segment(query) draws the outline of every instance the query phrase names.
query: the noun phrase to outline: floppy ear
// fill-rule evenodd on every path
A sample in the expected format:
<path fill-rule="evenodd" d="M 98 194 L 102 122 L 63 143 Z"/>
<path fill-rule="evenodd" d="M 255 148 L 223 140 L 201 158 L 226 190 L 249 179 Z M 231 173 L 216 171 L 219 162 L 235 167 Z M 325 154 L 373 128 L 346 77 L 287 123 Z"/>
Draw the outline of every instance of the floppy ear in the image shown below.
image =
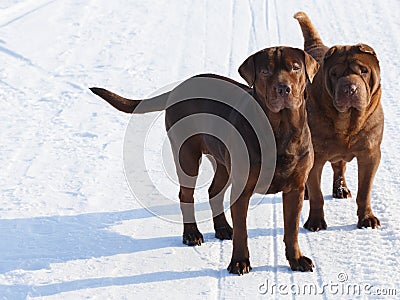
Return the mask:
<path fill-rule="evenodd" d="M 254 85 L 255 79 L 255 67 L 254 58 L 255 54 L 253 54 L 244 61 L 239 68 L 238 71 L 241 77 L 246 81 L 249 86 L 250 87 L 252 87 Z"/>
<path fill-rule="evenodd" d="M 304 51 L 305 60 L 306 72 L 307 77 L 310 83 L 312 83 L 313 79 L 319 68 L 319 63 L 310 55 Z"/>
<path fill-rule="evenodd" d="M 370 79 L 370 85 L 372 93 L 376 93 L 375 92 L 378 88 L 380 84 L 380 72 L 379 61 L 375 52 L 373 48 L 365 44 L 360 43 L 354 46 L 358 48 L 359 52 L 360 51 L 367 54 L 373 55 L 375 59 L 377 64 L 377 68 L 373 68 L 372 75 Z"/>
<path fill-rule="evenodd" d="M 335 53 L 337 49 L 337 46 L 334 46 L 332 47 L 325 53 L 324 60 L 325 61 Z"/>
<path fill-rule="evenodd" d="M 376 57 L 377 59 L 377 56 L 375 52 L 372 47 L 369 46 L 365 44 L 360 43 L 355 46 L 361 51 L 361 52 L 370 54 Z"/>

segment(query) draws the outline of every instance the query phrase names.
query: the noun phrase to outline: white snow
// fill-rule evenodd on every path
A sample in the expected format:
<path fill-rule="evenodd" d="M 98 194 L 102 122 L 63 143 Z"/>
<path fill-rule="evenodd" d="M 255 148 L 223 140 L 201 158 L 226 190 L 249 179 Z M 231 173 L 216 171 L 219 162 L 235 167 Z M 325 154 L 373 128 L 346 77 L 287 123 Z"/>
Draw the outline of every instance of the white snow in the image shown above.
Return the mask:
<path fill-rule="evenodd" d="M 400 200 L 400 141 L 398 137 L 400 122 L 399 84 L 400 2 L 395 0 L 331 1 L 266 0 L 228 1 L 54 0 L 1 0 L 0 5 L 0 294 L 0 299 L 101 299 L 258 298 L 298 298 L 311 299 L 309 295 L 291 295 L 297 286 L 336 284 L 345 276 L 344 284 L 360 287 L 371 286 L 369 293 L 382 289 L 397 289 L 397 298 L 400 293 Z M 356 229 L 356 199 L 338 200 L 331 197 L 332 172 L 327 165 L 322 177 L 328 230 L 316 233 L 300 229 L 299 240 L 303 253 L 313 259 L 316 267 L 313 273 L 291 272 L 284 255 L 281 194 L 265 196 L 254 195 L 248 217 L 250 255 L 253 271 L 245 276 L 230 275 L 226 269 L 231 257 L 232 242 L 214 239 L 212 221 L 198 224 L 207 242 L 199 247 L 187 247 L 181 243 L 182 225 L 153 216 L 133 196 L 125 179 L 123 164 L 123 145 L 125 132 L 130 116 L 117 111 L 89 91 L 88 87 L 101 86 L 132 98 L 144 98 L 166 85 L 200 73 L 213 72 L 240 80 L 237 68 L 246 57 L 257 50 L 276 45 L 289 45 L 302 48 L 303 40 L 298 24 L 292 17 L 299 9 L 307 12 L 327 45 L 365 43 L 373 47 L 380 57 L 385 118 L 385 129 L 380 167 L 373 186 L 372 199 L 373 209 L 383 226 L 378 230 Z M 168 187 L 159 163 L 165 136 L 161 117 L 146 144 L 146 155 L 151 163 L 148 171 L 165 191 L 165 209 L 168 214 L 178 211 L 177 186 Z M 317 299 L 354 298 L 395 298 L 386 296 L 344 293 L 339 290 L 311 296 Z M 207 202 L 208 166 L 204 171 L 203 187 L 195 194 L 200 211 L 211 214 Z M 347 168 L 347 181 L 353 195 L 357 192 L 357 168 L 354 160 Z M 308 201 L 304 202 L 301 226 L 308 216 Z M 137 118 L 137 134 L 146 130 Z M 274 294 L 269 289 L 264 295 L 266 284 L 275 285 Z"/>

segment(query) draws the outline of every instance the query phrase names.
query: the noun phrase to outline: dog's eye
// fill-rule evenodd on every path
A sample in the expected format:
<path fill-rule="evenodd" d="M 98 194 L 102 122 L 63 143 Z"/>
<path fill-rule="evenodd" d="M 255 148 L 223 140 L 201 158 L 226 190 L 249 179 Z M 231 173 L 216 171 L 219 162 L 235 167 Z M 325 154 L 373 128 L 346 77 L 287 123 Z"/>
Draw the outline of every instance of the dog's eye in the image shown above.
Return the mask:
<path fill-rule="evenodd" d="M 367 74 L 368 73 L 368 69 L 365 67 L 360 67 L 360 70 L 361 74 Z"/>
<path fill-rule="evenodd" d="M 301 69 L 300 65 L 296 63 L 294 65 L 293 63 L 292 69 L 293 71 L 297 71 Z"/>
<path fill-rule="evenodd" d="M 271 75 L 271 73 L 269 69 L 262 69 L 260 72 L 262 75 L 267 76 Z"/>

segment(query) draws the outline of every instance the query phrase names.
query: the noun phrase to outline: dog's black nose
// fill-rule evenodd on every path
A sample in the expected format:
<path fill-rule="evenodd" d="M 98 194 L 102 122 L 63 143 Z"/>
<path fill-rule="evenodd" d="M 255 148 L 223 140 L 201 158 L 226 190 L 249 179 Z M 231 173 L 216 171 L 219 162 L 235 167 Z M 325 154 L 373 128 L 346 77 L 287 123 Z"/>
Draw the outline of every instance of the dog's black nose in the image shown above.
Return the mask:
<path fill-rule="evenodd" d="M 353 96 L 357 91 L 357 86 L 354 84 L 348 84 L 343 87 L 343 93 L 348 96 Z"/>
<path fill-rule="evenodd" d="M 288 85 L 284 84 L 279 84 L 276 89 L 278 94 L 281 96 L 286 96 L 290 94 L 291 93 L 291 89 Z"/>

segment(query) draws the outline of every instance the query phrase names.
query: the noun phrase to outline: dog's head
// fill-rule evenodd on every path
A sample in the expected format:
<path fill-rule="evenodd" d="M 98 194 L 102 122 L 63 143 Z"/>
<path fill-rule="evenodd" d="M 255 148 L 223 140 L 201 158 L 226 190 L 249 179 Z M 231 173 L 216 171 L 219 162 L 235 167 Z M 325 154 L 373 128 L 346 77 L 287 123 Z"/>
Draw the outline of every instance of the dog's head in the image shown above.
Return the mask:
<path fill-rule="evenodd" d="M 251 88 L 253 86 L 259 100 L 263 102 L 269 110 L 276 113 L 284 109 L 294 110 L 299 108 L 304 100 L 304 92 L 308 78 L 311 83 L 318 69 L 319 65 L 313 58 L 301 49 L 286 47 L 272 47 L 260 51 L 248 57 L 239 68 L 239 73 L 246 81 Z"/>
<path fill-rule="evenodd" d="M 370 46 L 363 44 L 348 46 L 335 46 L 329 49 L 325 55 L 322 69 L 324 78 L 325 88 L 333 100 L 333 105 L 339 112 L 343 112 L 347 111 L 351 108 L 361 111 L 365 110 L 368 106 L 374 94 L 380 86 L 380 69 L 378 60 L 375 52 Z"/>

